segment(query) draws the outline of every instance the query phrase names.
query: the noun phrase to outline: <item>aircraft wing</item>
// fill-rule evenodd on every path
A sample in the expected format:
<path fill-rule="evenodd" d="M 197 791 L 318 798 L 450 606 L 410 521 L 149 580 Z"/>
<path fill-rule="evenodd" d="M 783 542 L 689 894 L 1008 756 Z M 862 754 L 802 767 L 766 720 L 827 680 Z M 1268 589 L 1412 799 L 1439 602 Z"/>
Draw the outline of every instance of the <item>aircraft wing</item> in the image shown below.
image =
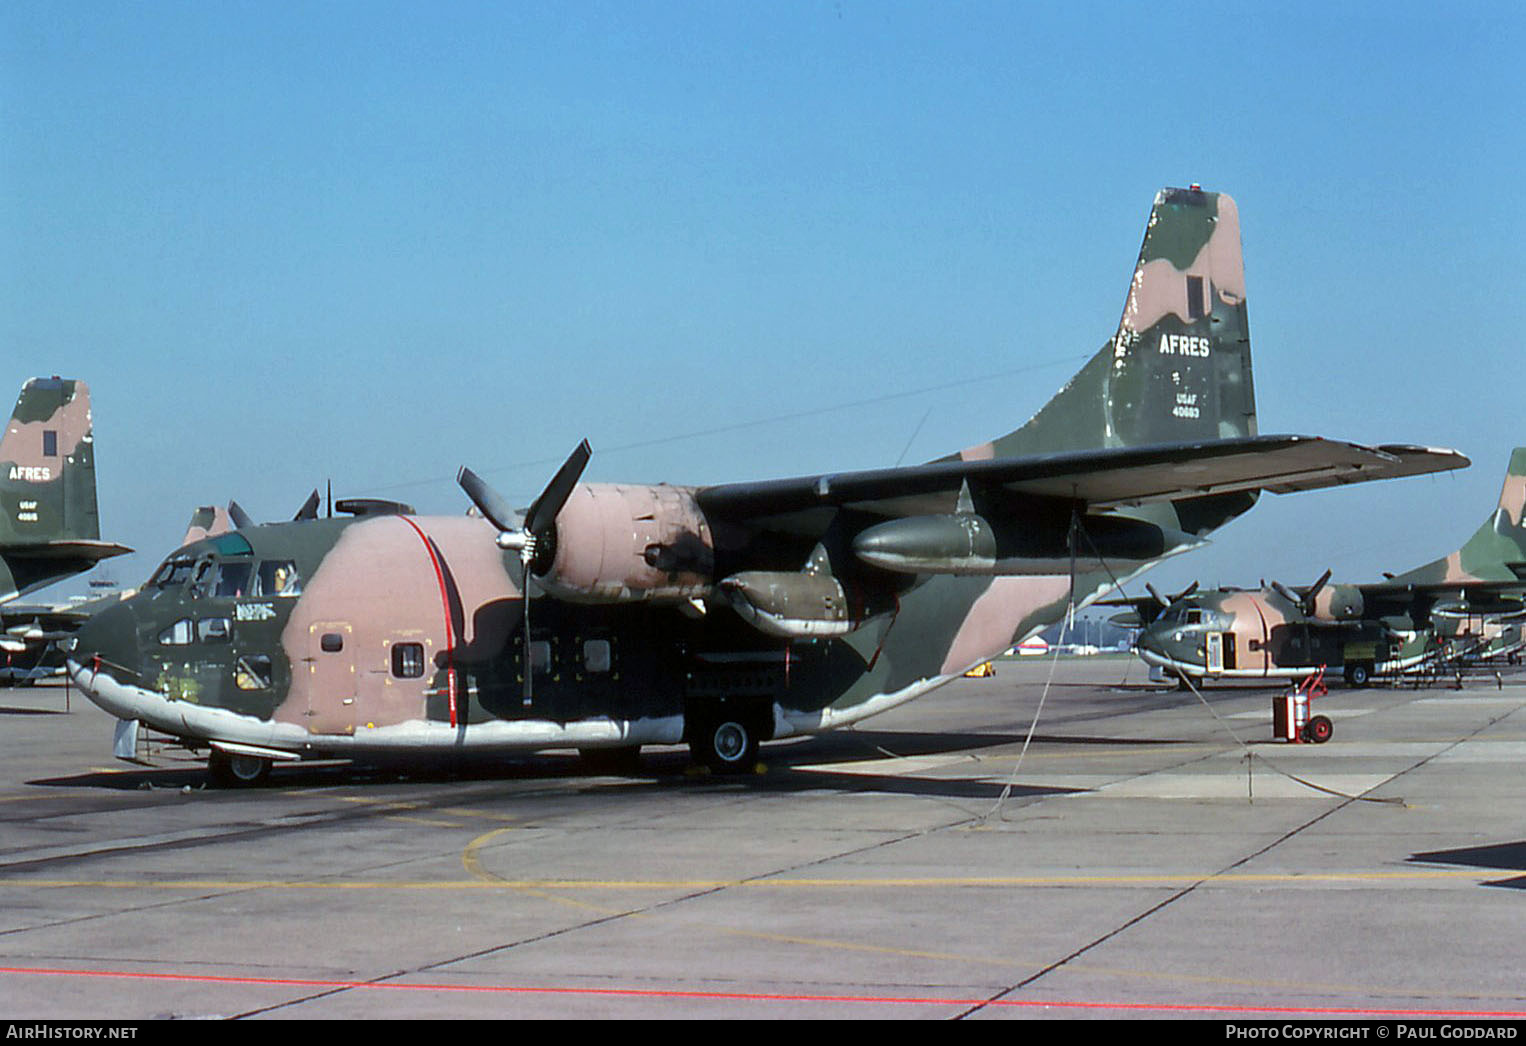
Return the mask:
<path fill-rule="evenodd" d="M 6 636 L 33 642 L 49 641 L 65 638 L 76 631 L 96 612 L 131 595 L 133 591 L 117 592 L 76 603 L 46 604 L 0 603 L 0 625 Z"/>
<path fill-rule="evenodd" d="M 810 531 L 825 509 L 851 508 L 888 517 L 954 512 L 960 489 L 967 483 L 972 492 L 999 490 L 1019 497 L 1077 502 L 1096 510 L 1191 497 L 1259 490 L 1284 493 L 1455 469 L 1470 464 L 1466 457 L 1452 450 L 1401 445 L 1370 447 L 1311 436 L 1283 435 L 1090 450 L 986 460 L 947 460 L 916 466 L 704 487 L 694 493 L 706 514 L 797 533 Z"/>

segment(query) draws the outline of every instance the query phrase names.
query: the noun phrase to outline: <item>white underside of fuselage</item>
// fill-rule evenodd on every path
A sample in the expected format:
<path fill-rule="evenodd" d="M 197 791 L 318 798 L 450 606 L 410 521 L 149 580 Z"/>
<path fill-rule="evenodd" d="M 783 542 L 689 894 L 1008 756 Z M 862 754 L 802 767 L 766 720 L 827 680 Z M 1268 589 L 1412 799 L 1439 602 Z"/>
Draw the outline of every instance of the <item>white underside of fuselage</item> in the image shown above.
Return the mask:
<path fill-rule="evenodd" d="M 1301 679 L 1328 667 L 1324 665 L 1305 665 L 1301 666 L 1271 665 L 1263 668 L 1223 669 L 1209 672 L 1203 664 L 1182 661 L 1154 652 L 1136 648 L 1136 654 L 1148 664 L 1178 674 L 1200 679 Z M 1400 674 L 1414 670 L 1433 658 L 1431 653 L 1406 658 L 1377 662 L 1373 667 L 1373 673 L 1380 676 Z"/>
<path fill-rule="evenodd" d="M 685 723 L 682 715 L 626 720 L 600 716 L 566 723 L 536 719 L 512 720 L 494 719 L 455 726 L 433 721 L 419 720 L 379 727 L 359 727 L 349 734 L 314 734 L 299 726 L 169 698 L 158 692 L 118 681 L 110 672 L 69 660 L 67 669 L 72 680 L 92 701 L 119 719 L 141 721 L 152 729 L 192 742 L 217 742 L 298 754 L 348 756 L 408 752 L 461 753 L 524 752 L 561 748 L 592 748 L 681 743 Z M 898 706 L 956 678 L 953 674 L 927 678 L 893 693 L 877 694 L 846 709 L 827 709 L 804 713 L 774 705 L 774 738 L 801 736 L 843 727 Z"/>

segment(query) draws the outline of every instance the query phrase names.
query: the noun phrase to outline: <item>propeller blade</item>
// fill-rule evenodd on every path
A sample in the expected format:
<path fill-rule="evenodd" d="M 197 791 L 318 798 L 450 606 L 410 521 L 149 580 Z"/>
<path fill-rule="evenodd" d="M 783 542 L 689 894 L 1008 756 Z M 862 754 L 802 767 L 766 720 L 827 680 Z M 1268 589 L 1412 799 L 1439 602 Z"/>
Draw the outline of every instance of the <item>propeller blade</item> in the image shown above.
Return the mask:
<path fill-rule="evenodd" d="M 573 491 L 591 456 L 591 447 L 585 438 L 564 463 L 541 494 L 530 507 L 526 515 L 525 529 L 534 535 L 539 535 L 549 528 Z"/>
<path fill-rule="evenodd" d="M 492 487 L 464 465 L 458 472 L 457 482 L 486 519 L 502 533 L 516 529 L 513 525 L 514 513 Z"/>
<path fill-rule="evenodd" d="M 1186 588 L 1172 597 L 1171 602 L 1175 602 L 1185 598 L 1191 595 L 1197 591 L 1199 587 L 1199 582 L 1195 580 Z"/>
<path fill-rule="evenodd" d="M 318 509 L 321 502 L 319 491 L 315 488 L 293 518 L 293 521 L 303 521 L 314 520 L 318 518 Z"/>
<path fill-rule="evenodd" d="M 247 513 L 236 501 L 230 500 L 227 507 L 228 514 L 235 528 L 240 530 L 250 528 L 255 525 L 252 519 Z"/>
<path fill-rule="evenodd" d="M 1312 612 L 1316 597 L 1328 583 L 1332 575 L 1332 571 L 1328 568 L 1306 591 L 1304 596 L 1303 605 L 1306 613 Z"/>

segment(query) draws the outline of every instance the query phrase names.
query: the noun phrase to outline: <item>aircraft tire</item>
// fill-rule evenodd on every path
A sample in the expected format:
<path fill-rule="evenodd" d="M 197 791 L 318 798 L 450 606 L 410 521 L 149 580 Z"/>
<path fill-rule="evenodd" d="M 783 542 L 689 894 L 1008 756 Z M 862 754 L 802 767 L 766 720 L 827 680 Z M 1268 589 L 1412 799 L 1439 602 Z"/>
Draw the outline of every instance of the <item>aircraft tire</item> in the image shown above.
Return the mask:
<path fill-rule="evenodd" d="M 1333 723 L 1328 717 L 1321 715 L 1316 715 L 1309 720 L 1304 731 L 1304 739 L 1310 743 L 1322 744 L 1328 741 L 1333 735 Z"/>
<path fill-rule="evenodd" d="M 229 788 L 259 787 L 268 780 L 272 764 L 270 760 L 248 755 L 226 753 L 212 748 L 208 761 L 208 773 L 211 781 L 216 787 Z"/>
<path fill-rule="evenodd" d="M 690 741 L 692 757 L 716 774 L 738 774 L 750 772 L 756 764 L 759 748 L 759 731 L 745 716 L 723 713 L 714 718 L 697 723 Z"/>
<path fill-rule="evenodd" d="M 1366 687 L 1371 682 L 1372 666 L 1365 662 L 1357 662 L 1345 667 L 1344 677 L 1349 686 L 1359 688 Z"/>

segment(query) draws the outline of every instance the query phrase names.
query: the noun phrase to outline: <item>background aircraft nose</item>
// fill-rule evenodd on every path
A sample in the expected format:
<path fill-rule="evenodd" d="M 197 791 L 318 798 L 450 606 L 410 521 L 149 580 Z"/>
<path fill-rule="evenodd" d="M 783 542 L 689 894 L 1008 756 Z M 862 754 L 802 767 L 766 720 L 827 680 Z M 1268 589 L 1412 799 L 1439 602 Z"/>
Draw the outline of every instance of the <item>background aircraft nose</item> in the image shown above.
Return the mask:
<path fill-rule="evenodd" d="M 76 634 L 73 648 L 68 653 L 69 659 L 83 666 L 92 665 L 96 658 L 100 658 L 100 667 L 127 682 L 138 682 L 142 660 L 139 652 L 135 613 L 128 600 L 106 608 L 92 616 Z"/>

